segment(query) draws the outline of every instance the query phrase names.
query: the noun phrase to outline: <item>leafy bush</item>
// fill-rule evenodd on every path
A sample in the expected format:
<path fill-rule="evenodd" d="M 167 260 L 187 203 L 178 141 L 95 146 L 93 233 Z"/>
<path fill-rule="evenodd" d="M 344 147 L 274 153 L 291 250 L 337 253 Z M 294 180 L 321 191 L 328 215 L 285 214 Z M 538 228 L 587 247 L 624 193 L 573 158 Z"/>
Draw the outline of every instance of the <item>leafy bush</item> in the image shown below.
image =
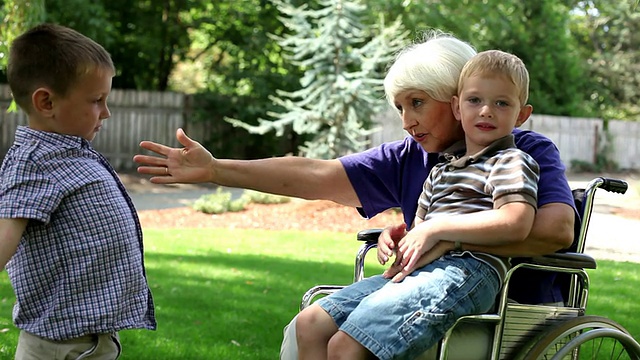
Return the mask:
<path fill-rule="evenodd" d="M 247 202 L 262 204 L 278 204 L 287 203 L 291 201 L 289 197 L 265 193 L 252 190 L 244 190 L 243 196 L 249 201 Z"/>
<path fill-rule="evenodd" d="M 198 211 L 209 214 L 219 214 L 227 212 L 236 212 L 244 210 L 249 201 L 244 197 L 234 200 L 232 200 L 231 192 L 225 191 L 223 192 L 221 188 L 218 188 L 216 192 L 212 194 L 204 195 L 195 201 L 192 207 Z"/>
<path fill-rule="evenodd" d="M 219 214 L 227 212 L 236 212 L 244 210 L 249 203 L 268 204 L 279 204 L 288 202 L 292 199 L 288 197 L 270 194 L 260 192 L 251 190 L 245 190 L 242 196 L 238 199 L 232 201 L 232 194 L 227 191 L 223 191 L 222 188 L 218 188 L 216 192 L 212 194 L 204 195 L 195 201 L 192 207 L 198 211 L 209 214 Z"/>

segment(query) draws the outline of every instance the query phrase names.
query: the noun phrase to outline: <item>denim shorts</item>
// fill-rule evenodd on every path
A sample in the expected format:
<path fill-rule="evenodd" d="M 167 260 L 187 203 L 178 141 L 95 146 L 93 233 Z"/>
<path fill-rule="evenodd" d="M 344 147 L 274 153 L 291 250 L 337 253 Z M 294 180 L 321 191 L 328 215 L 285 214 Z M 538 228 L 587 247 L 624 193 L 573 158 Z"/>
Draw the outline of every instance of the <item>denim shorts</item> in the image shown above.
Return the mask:
<path fill-rule="evenodd" d="M 422 353 L 439 341 L 460 316 L 488 312 L 494 304 L 501 285 L 496 271 L 489 265 L 468 255 L 458 256 L 445 255 L 432 263 L 415 271 L 399 283 L 394 283 L 380 275 L 367 278 L 349 286 L 316 302 L 333 318 L 340 330 L 346 333 L 372 352 L 378 359 L 409 359 Z"/>

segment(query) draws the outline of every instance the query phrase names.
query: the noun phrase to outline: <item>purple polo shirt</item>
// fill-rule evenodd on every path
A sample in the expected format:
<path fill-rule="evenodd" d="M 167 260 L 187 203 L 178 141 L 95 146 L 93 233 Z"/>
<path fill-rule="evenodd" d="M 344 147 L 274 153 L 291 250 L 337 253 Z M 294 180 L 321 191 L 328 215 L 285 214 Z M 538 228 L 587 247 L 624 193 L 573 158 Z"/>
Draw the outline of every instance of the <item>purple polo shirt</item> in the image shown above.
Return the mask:
<path fill-rule="evenodd" d="M 390 208 L 401 208 L 407 226 L 411 225 L 415 215 L 423 184 L 431 169 L 438 161 L 438 153 L 426 153 L 423 148 L 409 136 L 403 140 L 387 143 L 360 153 L 345 156 L 340 159 L 362 205 L 358 210 L 365 217 L 370 218 Z M 516 146 L 533 157 L 540 166 L 540 176 L 538 188 L 538 207 L 551 203 L 565 203 L 575 208 L 574 202 L 558 149 L 547 137 L 531 131 L 517 129 L 513 131 Z M 524 303 L 539 303 L 563 301 L 560 291 L 552 285 L 556 274 L 520 269 L 515 273 L 510 286 L 510 296 L 513 300 Z"/>

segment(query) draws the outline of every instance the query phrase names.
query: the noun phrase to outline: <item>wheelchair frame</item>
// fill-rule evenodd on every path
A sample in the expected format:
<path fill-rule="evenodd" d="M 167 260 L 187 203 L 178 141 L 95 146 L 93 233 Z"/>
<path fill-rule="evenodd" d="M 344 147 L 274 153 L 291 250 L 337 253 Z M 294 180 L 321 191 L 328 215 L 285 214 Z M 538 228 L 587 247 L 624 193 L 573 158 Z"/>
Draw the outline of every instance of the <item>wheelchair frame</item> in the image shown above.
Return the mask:
<path fill-rule="evenodd" d="M 617 359 L 624 352 L 629 356 L 624 358 L 640 360 L 640 344 L 620 325 L 613 321 L 603 317 L 585 315 L 589 290 L 589 278 L 585 269 L 596 269 L 596 262 L 591 256 L 584 254 L 585 242 L 593 207 L 595 192 L 599 188 L 612 192 L 624 194 L 629 186 L 624 180 L 599 177 L 590 181 L 585 188 L 574 190 L 580 225 L 569 252 L 559 252 L 554 254 L 529 258 L 525 261 L 514 266 L 507 273 L 494 313 L 464 316 L 458 319 L 438 344 L 437 358 L 441 360 L 449 359 L 450 350 L 449 345 L 455 329 L 463 323 L 471 322 L 492 324 L 494 327 L 490 350 L 490 359 L 523 359 L 527 360 L 542 359 L 580 359 L 580 347 L 586 342 L 611 339 L 621 344 Z M 571 277 L 565 306 L 534 305 L 511 303 L 507 298 L 510 277 L 519 268 L 525 268 L 562 273 Z M 367 252 L 376 247 L 381 229 L 367 229 L 358 233 L 357 239 L 365 242 L 360 247 L 356 255 L 354 271 L 354 282 L 364 279 L 364 262 Z M 301 310 L 310 305 L 316 296 L 330 294 L 346 286 L 320 285 L 308 290 L 303 296 L 300 306 Z"/>

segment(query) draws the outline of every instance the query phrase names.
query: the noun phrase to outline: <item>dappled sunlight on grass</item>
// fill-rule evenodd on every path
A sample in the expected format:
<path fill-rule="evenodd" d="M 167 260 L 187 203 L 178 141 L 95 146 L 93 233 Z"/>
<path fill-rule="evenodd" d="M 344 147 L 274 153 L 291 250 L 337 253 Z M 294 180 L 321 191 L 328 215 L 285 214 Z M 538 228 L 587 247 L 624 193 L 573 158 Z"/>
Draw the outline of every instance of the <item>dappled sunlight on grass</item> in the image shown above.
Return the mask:
<path fill-rule="evenodd" d="M 148 279 L 154 295 L 158 324 L 158 331 L 134 330 L 121 332 L 124 360 L 167 359 L 231 359 L 235 360 L 274 359 L 278 358 L 283 328 L 297 312 L 302 294 L 316 284 L 348 284 L 352 281 L 354 257 L 359 245 L 353 234 L 318 232 L 202 229 L 145 230 L 145 260 Z M 640 331 L 635 318 L 640 310 L 637 302 L 640 279 L 637 271 L 639 264 L 598 261 L 598 270 L 590 272 L 592 286 L 588 313 L 610 318 L 621 323 L 638 339 Z M 0 328 L 8 329 L 0 334 L 0 358 L 10 358 L 14 352 L 18 332 L 11 323 L 12 292 L 4 271 L 0 276 Z M 375 263 L 375 256 L 368 256 L 367 266 L 370 273 L 379 273 L 383 268 Z"/>
<path fill-rule="evenodd" d="M 638 299 L 640 296 L 640 264 L 627 262 L 603 261 L 598 261 L 598 269 L 588 271 L 591 281 L 591 289 L 587 309 L 588 314 L 607 317 L 619 323 L 627 329 L 634 338 L 640 340 L 640 321 L 638 323 L 640 311 L 640 303 Z"/>
<path fill-rule="evenodd" d="M 297 312 L 301 295 L 314 284 L 343 278 L 343 283 L 350 283 L 352 276 L 352 261 L 358 245 L 352 236 L 322 233 L 206 230 L 173 230 L 168 231 L 148 231 L 145 235 L 147 239 L 146 261 L 149 281 L 157 303 L 159 328 L 157 332 L 123 332 L 123 342 L 134 335 L 133 344 L 151 341 L 164 348 L 166 344 L 171 346 L 165 350 L 177 358 L 277 359 L 283 328 Z M 170 339 L 185 338 L 185 344 L 176 344 Z M 325 247 L 329 247 L 319 261 L 312 254 L 325 252 Z M 141 353 L 130 358 L 140 358 Z M 343 243 L 340 251 L 339 241 Z"/>

